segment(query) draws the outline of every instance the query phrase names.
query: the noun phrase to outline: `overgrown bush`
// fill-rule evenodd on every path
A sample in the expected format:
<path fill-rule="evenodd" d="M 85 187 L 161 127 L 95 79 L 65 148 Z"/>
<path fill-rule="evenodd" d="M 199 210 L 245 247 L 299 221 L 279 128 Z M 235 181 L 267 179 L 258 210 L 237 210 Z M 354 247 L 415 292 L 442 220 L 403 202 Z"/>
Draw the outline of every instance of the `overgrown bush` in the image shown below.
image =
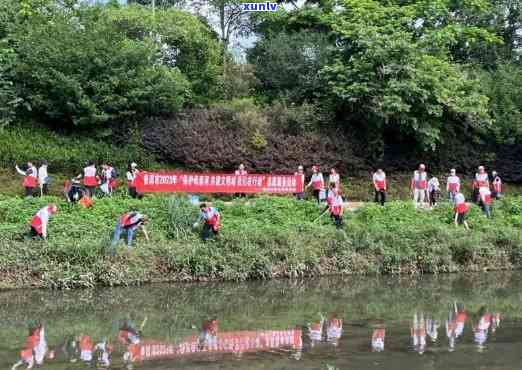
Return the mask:
<path fill-rule="evenodd" d="M 120 175 L 131 161 L 139 162 L 141 166 L 149 167 L 154 166 L 154 161 L 144 150 L 137 145 L 116 146 L 107 142 L 76 136 L 61 135 L 37 126 L 15 126 L 11 126 L 0 131 L 0 167 L 11 169 L 15 163 L 22 164 L 29 160 L 33 161 L 48 160 L 51 172 L 78 173 L 84 165 L 86 160 L 91 160 L 98 164 L 105 162 L 111 162 L 119 168 Z"/>
<path fill-rule="evenodd" d="M 282 131 L 268 122 L 268 126 L 243 124 L 241 118 L 248 114 L 256 116 L 260 113 L 245 113 L 244 109 L 238 113 L 228 109 L 213 109 L 211 110 L 193 110 L 180 113 L 171 118 L 152 120 L 143 132 L 143 143 L 146 149 L 155 154 L 159 159 L 177 163 L 182 163 L 191 168 L 218 170 L 230 170 L 236 167 L 238 163 L 245 163 L 248 169 L 258 172 L 274 171 L 293 172 L 301 164 L 308 168 L 315 164 L 320 164 L 326 167 L 336 167 L 342 171 L 351 172 L 364 168 L 364 162 L 354 156 L 350 138 L 340 132 L 335 135 L 331 134 L 325 135 L 321 132 L 309 131 L 293 134 Z"/>

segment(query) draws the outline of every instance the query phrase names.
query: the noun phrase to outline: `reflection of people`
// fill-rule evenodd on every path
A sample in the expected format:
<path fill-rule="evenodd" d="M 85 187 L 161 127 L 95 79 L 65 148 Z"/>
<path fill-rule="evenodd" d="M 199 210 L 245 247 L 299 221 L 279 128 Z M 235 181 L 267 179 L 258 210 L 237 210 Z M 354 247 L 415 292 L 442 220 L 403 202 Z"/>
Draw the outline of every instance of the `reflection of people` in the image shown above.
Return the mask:
<path fill-rule="evenodd" d="M 500 313 L 496 312 L 492 317 L 491 333 L 495 333 L 497 329 L 498 329 L 500 325 L 501 317 Z"/>
<path fill-rule="evenodd" d="M 461 305 L 457 305 L 455 302 L 455 308 L 456 316 L 455 321 L 456 319 L 456 325 L 455 332 L 456 338 L 462 336 L 467 318 L 467 315 L 464 309 Z"/>
<path fill-rule="evenodd" d="M 94 348 L 94 350 L 97 355 L 97 361 L 99 366 L 106 367 L 110 366 L 111 361 L 112 346 L 108 342 L 106 339 L 101 342 L 96 344 Z"/>
<path fill-rule="evenodd" d="M 455 342 L 457 337 L 456 330 L 457 324 L 456 317 L 457 315 L 456 306 L 454 310 L 450 310 L 448 314 L 448 317 L 445 323 L 446 333 L 448 340 L 449 352 L 453 351 L 455 347 Z"/>
<path fill-rule="evenodd" d="M 334 315 L 333 315 L 327 320 L 326 325 L 326 338 L 328 342 L 334 344 L 332 345 L 337 346 L 342 335 L 342 324 L 343 324 L 342 320 L 338 318 Z"/>
<path fill-rule="evenodd" d="M 440 326 L 440 324 L 438 320 L 434 320 L 433 318 L 427 318 L 426 321 L 426 330 L 427 334 L 433 343 L 437 342 L 438 336 L 438 330 Z"/>
<path fill-rule="evenodd" d="M 413 319 L 411 330 L 412 345 L 414 350 L 420 354 L 424 354 L 426 347 L 426 330 L 424 316 L 422 313 L 419 315 L 415 312 Z"/>
<path fill-rule="evenodd" d="M 311 342 L 311 347 L 314 347 L 317 343 L 321 342 L 323 337 L 324 317 L 321 316 L 321 317 L 320 321 L 313 322 L 308 324 L 308 336 Z"/>
<path fill-rule="evenodd" d="M 128 364 L 138 361 L 140 358 L 140 345 L 141 341 L 139 332 L 131 325 L 128 323 L 124 323 L 120 328 L 117 338 L 119 343 L 127 346 L 127 349 L 123 356 L 124 362 Z"/>
<path fill-rule="evenodd" d="M 28 369 L 32 369 L 34 365 L 35 360 L 34 355 L 34 350 L 38 345 L 40 338 L 40 332 L 41 326 L 37 326 L 29 329 L 29 334 L 23 347 L 20 353 L 20 359 L 17 363 L 12 366 L 12 370 L 16 370 L 19 366 L 26 365 Z"/>
<path fill-rule="evenodd" d="M 474 341 L 477 345 L 479 349 L 482 349 L 484 345 L 487 340 L 488 332 L 491 325 L 492 320 L 492 316 L 490 312 L 485 312 L 483 307 L 479 312 L 480 318 L 478 322 L 472 327 L 473 333 Z"/>
<path fill-rule="evenodd" d="M 385 329 L 383 328 L 378 328 L 380 329 L 375 329 L 372 334 L 371 343 L 371 347 L 373 352 L 379 352 L 384 351 L 385 339 Z"/>
<path fill-rule="evenodd" d="M 207 349 L 215 347 L 217 344 L 218 324 L 218 320 L 215 318 L 203 321 L 200 333 L 199 332 L 198 344 L 199 350 Z"/>

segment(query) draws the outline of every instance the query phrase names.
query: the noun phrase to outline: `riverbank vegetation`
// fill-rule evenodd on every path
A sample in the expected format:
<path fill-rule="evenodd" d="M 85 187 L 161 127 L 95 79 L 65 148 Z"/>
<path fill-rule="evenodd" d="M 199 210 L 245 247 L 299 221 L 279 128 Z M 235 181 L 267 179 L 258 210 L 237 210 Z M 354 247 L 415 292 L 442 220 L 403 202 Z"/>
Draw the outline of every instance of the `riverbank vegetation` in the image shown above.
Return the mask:
<path fill-rule="evenodd" d="M 197 216 L 197 207 L 178 197 L 149 196 L 140 201 L 123 197 L 97 199 L 92 209 L 72 206 L 54 197 L 26 200 L 3 196 L 0 201 L 0 266 L 2 287 L 7 288 L 31 286 L 57 288 L 90 287 L 98 285 L 124 285 L 158 281 L 240 280 L 342 274 L 429 273 L 519 268 L 522 264 L 522 198 L 508 198 L 494 204 L 494 219 L 487 220 L 476 206 L 472 207 L 469 219 L 472 229 L 469 233 L 453 225 L 451 208 L 445 203 L 433 211 L 416 211 L 409 202 L 392 202 L 383 207 L 371 204 L 346 215 L 344 228 L 338 232 L 326 216 L 316 221 L 320 211 L 313 202 L 301 202 L 279 197 L 261 197 L 248 201 L 229 204 L 217 201 L 213 204 L 222 211 L 223 224 L 221 238 L 204 244 L 191 226 Z M 151 243 L 138 236 L 133 250 L 129 251 L 121 245 L 115 257 L 108 248 L 109 240 L 118 216 L 129 209 L 137 209 L 151 217 Z M 35 211 L 50 201 L 57 203 L 60 211 L 51 219 L 49 230 L 49 242 L 36 242 L 23 239 L 28 230 L 28 221 Z"/>

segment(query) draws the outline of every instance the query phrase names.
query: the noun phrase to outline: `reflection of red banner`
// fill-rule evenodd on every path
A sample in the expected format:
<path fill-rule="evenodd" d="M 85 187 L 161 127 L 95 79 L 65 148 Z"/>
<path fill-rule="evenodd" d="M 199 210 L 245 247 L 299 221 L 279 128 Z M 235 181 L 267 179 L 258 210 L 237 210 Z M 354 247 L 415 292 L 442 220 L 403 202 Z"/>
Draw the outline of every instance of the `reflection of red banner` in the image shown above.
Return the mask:
<path fill-rule="evenodd" d="M 287 175 L 251 174 L 245 175 L 223 174 L 195 173 L 175 173 L 153 172 L 140 172 L 136 179 L 136 188 L 139 193 L 152 192 L 179 192 L 202 193 L 295 193 L 302 192 L 304 186 L 301 176 Z"/>
<path fill-rule="evenodd" d="M 201 347 L 197 336 L 192 336 L 175 345 L 166 343 L 145 341 L 139 345 L 140 349 L 139 357 L 136 361 L 171 359 L 190 355 L 210 353 L 237 353 L 254 352 L 272 349 L 283 348 L 290 348 L 298 350 L 302 347 L 301 329 L 293 329 L 291 330 L 244 331 L 226 332 L 218 333 L 215 339 L 210 341 Z"/>

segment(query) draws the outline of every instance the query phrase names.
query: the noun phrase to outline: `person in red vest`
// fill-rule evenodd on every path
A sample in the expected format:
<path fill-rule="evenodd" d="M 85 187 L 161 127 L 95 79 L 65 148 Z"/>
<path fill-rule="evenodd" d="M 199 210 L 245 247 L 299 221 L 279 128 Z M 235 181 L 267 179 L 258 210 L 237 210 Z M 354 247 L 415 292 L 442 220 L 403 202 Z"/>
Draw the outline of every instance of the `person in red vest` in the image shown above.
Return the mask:
<path fill-rule="evenodd" d="M 474 202 L 475 202 L 479 204 L 480 202 L 480 196 L 479 192 L 480 188 L 485 187 L 489 188 L 490 186 L 489 181 L 489 177 L 485 170 L 484 165 L 483 167 L 482 165 L 478 167 L 478 170 L 474 177 L 472 185 L 473 189 L 473 196 Z"/>
<path fill-rule="evenodd" d="M 373 175 L 373 184 L 375 192 L 375 196 L 374 199 L 375 203 L 380 203 L 383 207 L 386 201 L 386 193 L 387 187 L 386 180 L 386 176 L 385 172 L 381 169 L 377 169 L 377 170 Z"/>
<path fill-rule="evenodd" d="M 29 329 L 29 334 L 21 351 L 20 352 L 20 359 L 17 363 L 12 366 L 12 370 L 16 370 L 20 366 L 25 365 L 27 369 L 33 369 L 35 362 L 35 358 L 34 353 L 39 343 L 40 339 L 40 333 L 41 326 L 37 326 Z"/>
<path fill-rule="evenodd" d="M 479 204 L 480 206 L 487 218 L 491 218 L 491 217 L 492 195 L 490 190 L 489 187 L 480 187 L 479 190 Z"/>
<path fill-rule="evenodd" d="M 324 191 L 325 186 L 324 179 L 322 174 L 319 170 L 319 166 L 314 166 L 313 165 L 312 170 L 313 173 L 309 183 L 306 185 L 306 189 L 307 188 L 311 186 L 313 190 L 314 197 L 316 198 L 318 204 L 320 204 L 321 200 L 321 191 Z"/>
<path fill-rule="evenodd" d="M 492 190 L 491 188 L 493 200 L 494 199 L 500 199 L 502 196 L 502 181 L 497 172 L 496 171 L 492 171 Z"/>
<path fill-rule="evenodd" d="M 456 171 L 455 169 L 451 169 L 450 171 L 450 175 L 448 176 L 447 181 L 446 188 L 450 202 L 453 203 L 455 202 L 455 197 L 460 191 L 460 178 L 456 175 Z"/>
<path fill-rule="evenodd" d="M 116 226 L 111 244 L 111 248 L 115 248 L 119 241 L 122 233 L 125 232 L 126 236 L 126 243 L 128 248 L 132 248 L 132 243 L 134 232 L 138 229 L 142 230 L 147 241 L 149 241 L 148 233 L 147 232 L 145 226 L 148 222 L 148 217 L 138 212 L 132 211 L 123 214 L 119 219 Z"/>
<path fill-rule="evenodd" d="M 331 168 L 330 173 L 328 177 L 328 184 L 334 184 L 336 188 L 340 189 L 340 176 L 337 172 L 335 168 Z"/>
<path fill-rule="evenodd" d="M 238 169 L 233 173 L 237 176 L 245 176 L 249 174 L 245 168 L 244 164 L 241 163 L 238 167 Z M 244 193 L 238 193 L 237 192 L 236 197 L 246 197 L 246 194 Z"/>
<path fill-rule="evenodd" d="M 57 212 L 57 206 L 51 203 L 39 210 L 32 218 L 30 223 L 31 227 L 30 235 L 33 239 L 37 239 L 41 238 L 46 240 L 48 235 L 47 230 L 49 219 L 53 214 Z"/>
<path fill-rule="evenodd" d="M 467 213 L 469 209 L 463 194 L 459 192 L 455 195 L 454 200 L 454 222 L 457 227 L 463 224 L 466 229 L 469 230 L 469 226 L 466 220 Z"/>
<path fill-rule="evenodd" d="M 81 335 L 79 338 L 78 342 L 80 353 L 80 360 L 89 365 L 93 361 L 94 345 L 93 341 L 91 337 L 86 335 Z"/>
<path fill-rule="evenodd" d="M 27 169 L 24 171 L 19 168 L 18 165 L 15 165 L 15 169 L 20 175 L 24 176 L 22 183 L 24 189 L 24 193 L 25 197 L 33 197 L 34 193 L 34 190 L 37 186 L 38 180 L 38 176 L 36 167 L 31 162 L 27 162 Z"/>
<path fill-rule="evenodd" d="M 86 162 L 86 167 L 84 167 L 82 175 L 78 175 L 78 178 L 83 178 L 83 184 L 85 188 L 86 194 L 90 199 L 95 195 L 96 187 L 98 186 L 99 180 L 97 173 L 97 169 L 92 161 Z"/>
<path fill-rule="evenodd" d="M 427 190 L 428 192 L 428 180 L 425 165 L 420 163 L 418 170 L 415 170 L 411 182 L 411 190 L 412 190 L 415 207 L 424 205 L 425 201 L 428 197 Z"/>
<path fill-rule="evenodd" d="M 128 187 L 128 194 L 133 198 L 140 198 L 142 197 L 138 192 L 137 194 L 136 185 L 136 181 L 139 171 L 137 167 L 137 164 L 133 162 L 129 166 L 126 175 Z"/>
<path fill-rule="evenodd" d="M 140 350 L 141 336 L 140 332 L 131 325 L 125 323 L 120 329 L 117 338 L 118 342 L 123 345 L 127 345 L 127 349 L 123 356 L 124 362 L 128 364 L 139 361 L 140 359 Z"/>
<path fill-rule="evenodd" d="M 344 203 L 343 199 L 340 193 L 341 193 L 340 189 L 336 188 L 334 184 L 331 190 L 332 190 L 332 197 L 330 201 L 329 208 L 330 215 L 331 215 L 338 230 L 341 228 L 343 223 Z"/>
<path fill-rule="evenodd" d="M 202 237 L 203 241 L 207 241 L 210 237 L 211 233 L 216 236 L 219 234 L 220 226 L 220 221 L 221 217 L 219 211 L 215 208 L 209 206 L 205 203 L 200 204 L 200 214 L 199 219 L 194 225 L 195 228 L 201 223 L 203 223 Z"/>
<path fill-rule="evenodd" d="M 111 185 L 113 172 L 113 168 L 107 164 L 102 165 L 100 190 L 102 191 L 104 195 L 111 196 L 112 194 L 112 189 L 113 189 Z"/>
<path fill-rule="evenodd" d="M 326 341 L 336 346 L 338 346 L 340 338 L 341 338 L 342 334 L 343 323 L 342 319 L 340 319 L 335 315 L 331 315 L 331 317 L 327 320 L 326 325 Z"/>
<path fill-rule="evenodd" d="M 325 318 L 321 315 L 320 321 L 312 322 L 307 324 L 308 332 L 308 337 L 310 340 L 310 346 L 313 347 L 318 343 L 322 342 L 323 338 L 323 330 L 325 323 Z"/>
<path fill-rule="evenodd" d="M 384 351 L 385 341 L 385 330 L 384 328 L 380 328 L 378 329 L 374 329 L 372 333 L 371 344 L 372 351 L 376 352 L 380 352 Z"/>
<path fill-rule="evenodd" d="M 297 172 L 294 173 L 295 176 L 300 176 L 301 178 L 301 182 L 303 185 L 304 188 L 304 184 L 305 178 L 304 169 L 302 165 L 301 164 L 298 168 Z M 295 194 L 297 200 L 304 200 L 305 195 L 304 191 Z"/>

